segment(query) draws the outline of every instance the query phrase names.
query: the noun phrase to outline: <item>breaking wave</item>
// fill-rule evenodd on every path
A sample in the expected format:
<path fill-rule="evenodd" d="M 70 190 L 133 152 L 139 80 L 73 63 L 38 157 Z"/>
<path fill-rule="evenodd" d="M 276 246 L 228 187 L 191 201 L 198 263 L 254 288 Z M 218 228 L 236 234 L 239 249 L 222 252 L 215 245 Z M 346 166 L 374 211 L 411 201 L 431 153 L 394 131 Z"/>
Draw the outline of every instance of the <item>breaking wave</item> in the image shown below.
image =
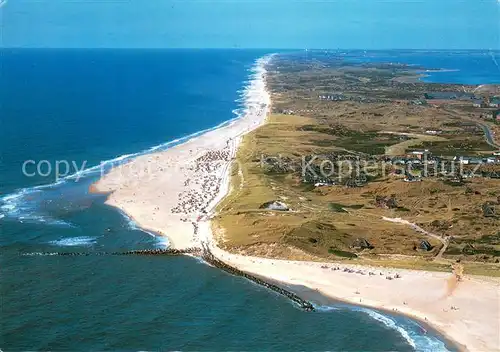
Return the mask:
<path fill-rule="evenodd" d="M 262 88 L 258 86 L 259 78 L 266 72 L 264 67 L 274 55 L 269 55 L 257 60 L 249 70 L 249 78 L 245 83 L 236 102 L 242 103 L 243 107 L 232 110 L 235 117 L 210 128 L 203 130 L 157 145 L 136 153 L 122 155 L 67 176 L 53 183 L 20 189 L 10 194 L 0 197 L 0 218 L 7 218 L 16 220 L 56 226 L 73 226 L 69 223 L 55 218 L 41 208 L 42 203 L 51 201 L 51 195 L 46 192 L 77 181 L 86 181 L 82 190 L 82 195 L 86 193 L 91 183 L 116 166 L 126 163 L 139 156 L 162 151 L 200 136 L 206 133 L 234 123 L 238 119 L 255 108 L 256 100 L 255 90 Z M 163 246 L 166 240 L 162 237 L 159 243 Z M 130 225 L 139 229 L 135 223 Z M 156 237 L 158 235 L 150 234 Z"/>
<path fill-rule="evenodd" d="M 341 309 L 342 308 L 336 307 L 338 306 L 320 305 L 315 305 L 313 304 L 315 310 L 319 312 L 326 312 L 337 311 Z"/>
<path fill-rule="evenodd" d="M 159 235 L 155 233 L 142 228 L 127 214 L 120 209 L 116 208 L 127 222 L 128 226 L 129 229 L 143 232 L 154 238 L 155 242 L 155 247 L 160 248 L 166 248 L 170 247 L 170 243 L 167 237 L 165 236 Z"/>
<path fill-rule="evenodd" d="M 389 316 L 368 308 L 358 306 L 354 306 L 349 304 L 340 303 L 335 305 L 314 305 L 315 310 L 322 313 L 337 311 L 345 309 L 365 313 L 371 318 L 386 326 L 386 327 L 395 331 L 416 351 L 429 352 L 427 351 L 440 352 L 449 352 L 444 342 L 440 340 L 417 322 L 403 316 L 399 318 Z"/>
<path fill-rule="evenodd" d="M 444 352 L 449 351 L 446 347 L 445 343 L 440 340 L 435 336 L 428 334 L 426 329 L 425 329 L 416 322 L 406 318 L 404 323 L 398 321 L 394 318 L 384 315 L 376 311 L 367 308 L 357 307 L 352 309 L 354 310 L 364 312 L 374 319 L 391 329 L 397 331 L 408 343 L 416 351 L 428 352 L 426 351 Z"/>
<path fill-rule="evenodd" d="M 82 246 L 89 247 L 97 243 L 97 237 L 80 236 L 82 237 L 77 237 L 63 238 L 58 240 L 50 241 L 49 244 L 56 246 L 65 247 Z"/>
<path fill-rule="evenodd" d="M 162 144 L 158 145 L 137 153 L 131 154 L 127 154 L 102 162 L 98 165 L 96 165 L 60 179 L 59 181 L 49 184 L 19 189 L 13 193 L 0 197 L 0 215 L 4 217 L 52 225 L 70 225 L 63 221 L 54 219 L 41 211 L 39 205 L 39 200 L 45 196 L 44 192 L 55 189 L 59 186 L 63 185 L 75 180 L 96 179 L 112 168 L 125 163 L 136 157 L 150 153 L 164 150 L 198 136 L 209 131 L 222 127 L 233 120 L 229 120 L 213 128 L 197 132 L 181 138 Z"/>

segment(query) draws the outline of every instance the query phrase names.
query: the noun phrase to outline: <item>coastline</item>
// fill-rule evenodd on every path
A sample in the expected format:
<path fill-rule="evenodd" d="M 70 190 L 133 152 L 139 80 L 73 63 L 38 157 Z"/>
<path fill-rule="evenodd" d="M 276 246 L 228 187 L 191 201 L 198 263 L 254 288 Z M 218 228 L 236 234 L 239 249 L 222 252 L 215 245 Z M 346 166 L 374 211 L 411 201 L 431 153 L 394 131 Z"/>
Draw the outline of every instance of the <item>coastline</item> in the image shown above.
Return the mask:
<path fill-rule="evenodd" d="M 265 86 L 265 68 L 267 58 L 259 61 L 246 96 L 247 104 L 247 114 L 230 123 L 161 152 L 143 155 L 113 169 L 92 187 L 92 191 L 110 194 L 106 203 L 123 211 L 141 228 L 168 237 L 172 248 L 183 249 L 207 245 L 217 258 L 241 270 L 289 285 L 301 285 L 328 297 L 352 304 L 403 314 L 428 324 L 456 343 L 460 350 L 494 350 L 500 347 L 498 339 L 498 307 L 491 307 L 491 303 L 498 302 L 498 283 L 493 279 L 467 277 L 448 295 L 448 284 L 453 274 L 379 268 L 346 264 L 311 262 L 300 262 L 252 257 L 226 252 L 219 247 L 214 239 L 210 221 L 215 207 L 230 191 L 230 171 L 241 137 L 264 123 L 270 110 L 270 97 Z M 374 276 L 356 273 L 371 270 L 381 274 Z M 388 276 L 397 274 L 401 275 L 401 279 L 387 280 Z M 451 306 L 460 307 L 457 311 L 450 311 Z M 342 271 L 346 268 L 352 269 L 355 273 Z M 340 266 L 343 270 L 331 270 Z"/>
<path fill-rule="evenodd" d="M 213 246 L 211 250 L 216 252 L 219 258 L 241 270 L 293 287 L 302 286 L 324 297 L 358 307 L 363 307 L 410 318 L 439 332 L 447 343 L 460 351 L 491 351 L 498 350 L 496 345 L 498 323 L 495 319 L 497 315 L 494 304 L 498 295 L 493 278 L 466 277 L 461 286 L 469 285 L 448 295 L 447 284 L 452 275 L 447 273 L 430 272 L 400 269 L 392 269 L 360 265 L 319 262 L 293 261 L 244 256 L 227 252 Z M 357 273 L 359 271 L 368 272 L 372 271 L 377 274 L 372 277 Z M 416 346 L 418 338 L 404 336 Z M 394 277 L 397 273 L 402 278 L 390 280 L 386 279 L 387 275 Z M 300 293 L 302 298 L 310 300 L 309 296 Z M 343 272 L 344 268 L 350 268 L 351 272 Z M 424 347 L 418 350 L 430 350 L 428 346 Z M 397 326 L 389 327 L 401 332 Z M 460 307 L 454 312 L 450 307 Z M 341 269 L 332 271 L 332 267 Z M 435 350 L 441 350 L 434 345 Z"/>

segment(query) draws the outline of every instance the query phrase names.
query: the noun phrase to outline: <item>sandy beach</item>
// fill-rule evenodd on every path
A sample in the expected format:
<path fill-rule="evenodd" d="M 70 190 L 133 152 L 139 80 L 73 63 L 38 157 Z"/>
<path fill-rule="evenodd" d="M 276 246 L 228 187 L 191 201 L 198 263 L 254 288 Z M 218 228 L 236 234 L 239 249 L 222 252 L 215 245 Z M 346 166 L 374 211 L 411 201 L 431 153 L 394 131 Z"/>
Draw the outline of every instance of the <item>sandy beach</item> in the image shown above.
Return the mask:
<path fill-rule="evenodd" d="M 393 311 L 414 317 L 429 324 L 460 345 L 466 351 L 500 351 L 500 279 L 466 276 L 456 283 L 454 274 L 411 270 L 401 270 L 331 263 L 301 262 L 250 257 L 229 253 L 219 248 L 212 235 L 210 220 L 216 205 L 228 192 L 231 167 L 241 136 L 263 124 L 270 109 L 271 101 L 265 85 L 265 66 L 269 56 L 258 61 L 244 96 L 246 109 L 242 116 L 218 129 L 209 132 L 162 152 L 140 156 L 126 164 L 114 168 L 93 186 L 93 190 L 100 192 L 111 192 L 106 203 L 124 211 L 142 228 L 168 237 L 171 247 L 181 249 L 208 245 L 216 257 L 242 270 L 292 285 L 303 285 L 330 297 L 350 303 Z"/>

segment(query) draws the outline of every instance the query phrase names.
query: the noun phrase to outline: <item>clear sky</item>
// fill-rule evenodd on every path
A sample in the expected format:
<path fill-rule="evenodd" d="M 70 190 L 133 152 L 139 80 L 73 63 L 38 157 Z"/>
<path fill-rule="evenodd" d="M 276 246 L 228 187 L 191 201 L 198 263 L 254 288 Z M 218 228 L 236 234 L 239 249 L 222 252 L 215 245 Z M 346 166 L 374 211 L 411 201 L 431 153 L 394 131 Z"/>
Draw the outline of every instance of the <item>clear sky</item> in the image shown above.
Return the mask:
<path fill-rule="evenodd" d="M 331 48 L 387 49 L 396 48 L 437 49 L 500 49 L 500 0 L 0 0 L 1 35 L 2 47 L 157 47 L 220 48 Z"/>

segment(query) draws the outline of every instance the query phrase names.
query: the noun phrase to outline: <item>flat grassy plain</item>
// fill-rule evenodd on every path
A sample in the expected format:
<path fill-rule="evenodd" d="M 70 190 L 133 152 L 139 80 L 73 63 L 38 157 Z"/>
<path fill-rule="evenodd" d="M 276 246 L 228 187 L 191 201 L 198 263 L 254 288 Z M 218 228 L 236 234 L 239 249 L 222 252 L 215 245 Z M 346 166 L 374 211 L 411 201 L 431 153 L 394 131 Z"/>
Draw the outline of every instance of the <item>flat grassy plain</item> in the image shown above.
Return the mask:
<path fill-rule="evenodd" d="M 461 189 L 432 179 L 417 183 L 408 183 L 389 177 L 360 188 L 350 188 L 335 186 L 307 189 L 294 174 L 277 175 L 267 172 L 261 161 L 263 155 L 280 155 L 284 157 L 297 157 L 302 153 L 322 153 L 326 150 L 312 142 L 316 137 L 309 132 L 297 131 L 296 127 L 310 122 L 308 117 L 274 114 L 269 117 L 268 123 L 244 137 L 233 166 L 231 177 L 231 192 L 219 205 L 213 224 L 217 237 L 226 248 L 254 255 L 292 259 L 327 260 L 348 260 L 373 265 L 381 265 L 403 268 L 417 268 L 429 270 L 451 271 L 451 261 L 433 260 L 444 244 L 436 238 L 424 235 L 405 225 L 392 223 L 382 217 L 403 218 L 437 234 L 460 238 L 473 242 L 483 237 L 482 233 L 491 233 L 494 238 L 497 227 L 496 219 L 482 219 L 478 211 L 483 198 L 476 196 L 477 203 Z M 375 195 L 394 195 L 398 200 L 399 207 L 395 209 L 382 209 L 375 206 Z M 261 205 L 272 200 L 281 200 L 290 207 L 291 211 L 275 211 L 259 209 Z M 474 273 L 495 274 L 498 265 L 471 263 L 470 267 Z M 474 181 L 468 186 L 484 192 L 499 186 Z M 370 249 L 352 248 L 353 243 L 360 238 L 366 239 L 374 248 Z M 421 240 L 427 240 L 433 247 L 429 252 L 416 249 Z M 465 257 L 460 251 L 463 245 L 452 241 L 449 248 L 459 248 L 458 257 Z M 475 214 L 479 220 L 467 219 L 469 213 Z M 471 232 L 470 225 L 477 221 L 478 227 Z"/>
<path fill-rule="evenodd" d="M 495 203 L 500 195 L 500 179 L 470 178 L 459 185 L 449 184 L 436 177 L 423 178 L 421 182 L 403 182 L 402 176 L 386 173 L 379 175 L 362 187 L 346 187 L 342 184 L 317 187 L 309 183 L 304 183 L 299 170 L 286 167 L 278 172 L 269 165 L 303 165 L 304 156 L 316 155 L 341 154 L 355 157 L 379 155 L 396 156 L 414 148 L 425 147 L 437 154 L 449 149 L 457 153 L 489 153 L 492 148 L 484 142 L 484 137 L 470 120 L 470 114 L 462 115 L 458 106 L 442 109 L 431 106 L 419 106 L 398 102 L 382 103 L 318 101 L 317 96 L 306 89 L 308 80 L 315 80 L 314 73 L 301 74 L 300 87 L 291 84 L 284 90 L 283 75 L 271 75 L 269 84 L 273 93 L 274 113 L 269 116 L 266 124 L 244 136 L 231 172 L 231 190 L 227 197 L 219 204 L 212 223 L 214 233 L 222 246 L 230 250 L 253 255 L 297 260 L 346 261 L 371 265 L 444 271 L 451 271 L 453 263 L 460 259 L 467 274 L 500 275 L 500 217 L 483 217 L 482 205 L 486 202 Z M 263 204 L 272 201 L 281 201 L 289 207 L 290 211 L 275 211 L 260 208 Z M 397 207 L 387 208 L 378 206 L 377 197 L 394 197 Z M 337 85 L 342 76 L 339 72 L 321 81 L 325 88 L 332 79 Z M 383 218 L 400 218 L 418 226 L 419 230 L 405 224 L 387 221 Z M 425 134 L 428 129 L 437 129 L 443 132 L 437 137 Z M 428 250 L 421 250 L 419 245 L 425 239 L 432 247 Z M 349 71 L 349 82 L 354 73 Z M 370 248 L 359 244 L 368 243 Z"/>

